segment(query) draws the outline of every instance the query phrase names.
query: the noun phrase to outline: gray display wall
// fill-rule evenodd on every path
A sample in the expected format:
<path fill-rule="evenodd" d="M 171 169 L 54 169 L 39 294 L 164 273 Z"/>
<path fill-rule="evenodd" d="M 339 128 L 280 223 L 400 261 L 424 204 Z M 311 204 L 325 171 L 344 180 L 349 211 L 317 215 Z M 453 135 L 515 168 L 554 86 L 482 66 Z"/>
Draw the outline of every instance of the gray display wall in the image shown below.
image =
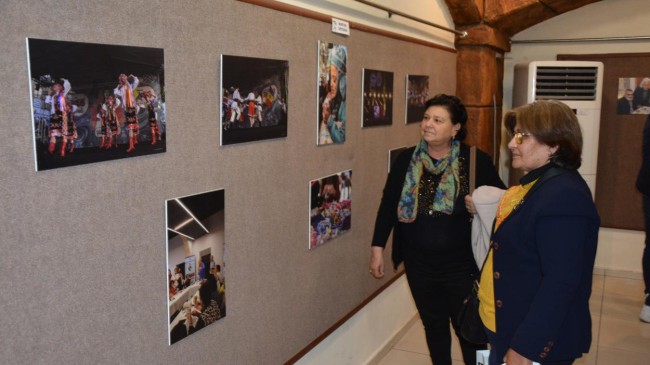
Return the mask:
<path fill-rule="evenodd" d="M 231 0 L 94 2 L 69 0 L 49 1 L 4 0 L 0 2 L 1 95 L 0 100 L 0 238 L 0 307 L 5 317 L 0 330 L 0 362 L 15 364 L 41 363 L 102 364 L 277 364 L 286 361 L 362 302 L 392 276 L 377 282 L 367 272 L 373 223 L 386 175 L 387 150 L 418 142 L 418 124 L 404 125 L 406 74 L 430 75 L 430 93 L 454 93 L 456 83 L 455 52 L 353 31 L 349 38 L 332 34 L 328 23 Z M 164 48 L 166 118 L 166 153 L 35 172 L 29 87 L 25 38 Z M 165 199 L 225 188 L 225 227 L 228 316 L 185 339 L 168 347 Z M 221 54 L 289 60 L 288 137 L 219 147 L 219 62 Z M 347 140 L 343 145 L 316 146 L 317 46 L 319 40 L 348 46 L 347 101 Z M 353 170 L 352 230 L 314 250 L 308 250 L 309 181 L 348 169 Z M 395 72 L 393 125 L 361 129 L 361 71 L 363 67 Z"/>

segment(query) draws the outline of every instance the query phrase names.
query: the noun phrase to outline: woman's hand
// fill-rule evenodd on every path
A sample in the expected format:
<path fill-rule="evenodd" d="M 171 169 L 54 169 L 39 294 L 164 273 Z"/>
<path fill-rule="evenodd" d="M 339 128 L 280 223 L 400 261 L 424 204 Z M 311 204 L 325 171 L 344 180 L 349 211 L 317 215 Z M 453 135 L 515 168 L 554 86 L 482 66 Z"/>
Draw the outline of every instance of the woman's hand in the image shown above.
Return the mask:
<path fill-rule="evenodd" d="M 467 194 L 464 198 L 466 208 L 468 212 L 472 214 L 476 214 L 477 212 L 476 208 L 473 202 L 471 195 Z"/>
<path fill-rule="evenodd" d="M 507 351 L 505 358 L 504 359 L 504 363 L 507 365 L 532 365 L 533 362 L 530 360 L 521 355 L 511 348 Z"/>
<path fill-rule="evenodd" d="M 372 246 L 371 251 L 370 267 L 369 271 L 374 277 L 378 279 L 384 277 L 384 264 L 383 251 L 384 251 L 383 247 L 376 246 Z"/>

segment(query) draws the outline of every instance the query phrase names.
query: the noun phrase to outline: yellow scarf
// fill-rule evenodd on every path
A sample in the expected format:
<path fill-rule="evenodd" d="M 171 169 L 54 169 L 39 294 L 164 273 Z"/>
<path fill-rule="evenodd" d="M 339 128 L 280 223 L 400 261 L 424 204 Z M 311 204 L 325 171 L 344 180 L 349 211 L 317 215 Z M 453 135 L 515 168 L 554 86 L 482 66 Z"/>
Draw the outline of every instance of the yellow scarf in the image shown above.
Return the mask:
<path fill-rule="evenodd" d="M 494 294 L 493 252 L 491 248 L 481 273 L 480 283 L 478 295 L 480 304 L 479 307 L 479 314 L 485 326 L 491 331 L 496 333 L 496 318 Z M 538 179 L 527 184 L 514 186 L 508 189 L 504 194 L 498 205 L 494 230 L 496 231 L 503 221 L 522 203 L 525 196 Z"/>

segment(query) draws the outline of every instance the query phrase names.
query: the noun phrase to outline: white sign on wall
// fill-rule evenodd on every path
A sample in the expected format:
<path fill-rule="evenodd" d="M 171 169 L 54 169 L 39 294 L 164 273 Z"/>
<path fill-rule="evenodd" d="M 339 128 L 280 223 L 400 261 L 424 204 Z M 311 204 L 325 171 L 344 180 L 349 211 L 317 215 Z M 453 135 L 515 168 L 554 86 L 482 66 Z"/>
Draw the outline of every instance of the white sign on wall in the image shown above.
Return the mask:
<path fill-rule="evenodd" d="M 348 36 L 350 35 L 350 31 L 349 22 L 342 20 L 334 18 L 332 18 L 332 32 L 335 33 L 344 35 Z"/>

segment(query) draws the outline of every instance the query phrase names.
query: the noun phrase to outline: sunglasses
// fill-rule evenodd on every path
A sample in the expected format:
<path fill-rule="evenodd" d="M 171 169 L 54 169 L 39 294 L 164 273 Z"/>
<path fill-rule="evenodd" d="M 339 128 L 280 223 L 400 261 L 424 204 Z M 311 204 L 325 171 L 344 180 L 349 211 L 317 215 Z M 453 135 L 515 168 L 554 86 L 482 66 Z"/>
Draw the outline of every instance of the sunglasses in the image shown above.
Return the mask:
<path fill-rule="evenodd" d="M 530 136 L 533 134 L 526 132 L 517 132 L 513 134 L 513 138 L 514 138 L 516 143 L 520 145 L 520 144 L 524 143 L 523 142 L 524 137 Z"/>

